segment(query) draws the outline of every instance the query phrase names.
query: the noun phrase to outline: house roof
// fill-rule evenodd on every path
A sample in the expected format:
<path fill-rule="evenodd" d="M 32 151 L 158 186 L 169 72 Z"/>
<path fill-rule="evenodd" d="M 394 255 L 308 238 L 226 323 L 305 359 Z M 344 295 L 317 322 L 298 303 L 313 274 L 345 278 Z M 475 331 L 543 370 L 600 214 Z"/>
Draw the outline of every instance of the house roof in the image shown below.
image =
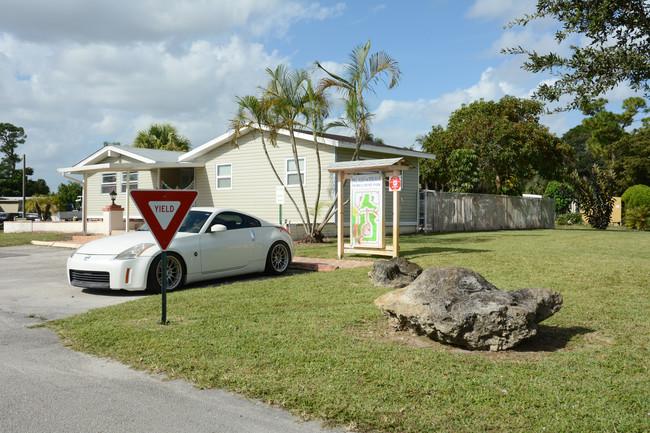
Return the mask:
<path fill-rule="evenodd" d="M 367 141 L 362 141 L 361 150 L 382 153 L 392 155 L 407 156 L 428 159 L 435 159 L 435 155 L 419 151 Z M 234 129 L 200 146 L 193 150 L 182 155 L 178 161 L 190 161 L 214 149 L 231 142 L 235 134 Z M 324 134 L 318 137 L 318 142 L 321 144 L 336 147 L 351 149 L 356 149 L 355 138 L 332 134 Z M 304 140 L 313 141 L 312 132 L 296 131 L 295 136 Z M 245 128 L 239 135 L 241 136 L 253 132 L 253 128 Z M 278 134 L 289 136 L 288 130 L 279 130 Z"/>
<path fill-rule="evenodd" d="M 183 163 L 179 163 L 180 158 L 185 152 L 161 150 L 157 149 L 139 148 L 128 146 L 106 146 L 71 167 L 61 168 L 57 169 L 58 172 L 65 173 L 73 173 L 109 171 L 147 170 L 161 168 L 169 168 L 183 166 L 191 167 L 198 166 L 192 161 L 188 161 Z M 125 156 L 135 161 L 133 162 L 100 162 L 112 156 Z"/>
<path fill-rule="evenodd" d="M 188 152 L 183 152 L 131 147 L 132 146 L 105 146 L 71 167 L 60 168 L 56 171 L 63 173 L 87 173 L 113 171 L 133 171 L 163 168 L 196 167 L 203 165 L 196 162 L 196 158 L 222 145 L 231 143 L 234 136 L 234 129 Z M 406 157 L 414 157 L 428 159 L 435 159 L 435 155 L 414 150 L 367 141 L 362 141 L 361 150 L 375 152 L 393 156 Z M 323 145 L 349 149 L 355 149 L 356 145 L 353 137 L 331 134 L 324 134 L 318 137 L 318 142 Z M 106 158 L 115 156 L 125 156 L 134 162 L 103 162 Z M 313 137 L 310 132 L 296 131 L 295 137 L 312 142 Z M 252 127 L 241 131 L 240 136 L 253 132 Z M 279 134 L 289 136 L 289 131 L 280 129 Z"/>

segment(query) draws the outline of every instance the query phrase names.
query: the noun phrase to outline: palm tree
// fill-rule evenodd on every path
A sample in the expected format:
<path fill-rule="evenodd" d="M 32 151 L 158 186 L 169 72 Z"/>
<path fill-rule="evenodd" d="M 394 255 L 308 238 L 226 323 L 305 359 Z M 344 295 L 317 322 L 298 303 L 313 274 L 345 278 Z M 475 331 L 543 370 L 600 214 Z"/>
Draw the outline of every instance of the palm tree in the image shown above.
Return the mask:
<path fill-rule="evenodd" d="M 272 146 L 277 147 L 277 130 L 273 121 L 271 121 L 269 112 L 271 104 L 268 99 L 261 98 L 251 95 L 241 97 L 236 97 L 238 108 L 237 113 L 231 121 L 231 128 L 235 131 L 231 143 L 234 147 L 238 147 L 238 139 L 243 130 L 251 129 L 260 133 L 262 145 L 266 158 L 279 183 L 284 187 L 285 193 L 289 198 L 298 212 L 301 221 L 305 226 L 305 221 L 300 209 L 281 178 L 269 155 L 265 135 L 269 137 Z"/>
<path fill-rule="evenodd" d="M 304 122 L 306 109 L 305 104 L 307 99 L 306 92 L 306 82 L 308 75 L 306 71 L 302 70 L 289 71 L 285 65 L 280 65 L 274 70 L 267 68 L 270 79 L 264 92 L 264 98 L 270 102 L 270 112 L 273 119 L 274 127 L 278 129 L 286 129 L 289 133 L 291 145 L 295 166 L 299 168 L 299 158 L 295 135 L 295 131 L 306 127 Z M 305 212 L 305 233 L 311 233 L 311 224 L 302 177 L 300 169 L 298 169 L 298 182 Z"/>
<path fill-rule="evenodd" d="M 176 128 L 168 123 L 163 124 L 151 124 L 148 130 L 139 130 L 133 143 L 133 147 L 166 150 L 188 152 L 191 146 L 190 141 L 185 137 L 179 134 Z"/>
<path fill-rule="evenodd" d="M 365 97 L 366 92 L 374 93 L 373 85 L 382 79 L 390 89 L 399 84 L 401 72 L 397 61 L 383 51 L 369 54 L 371 44 L 369 40 L 365 45 L 360 45 L 354 48 L 349 56 L 350 61 L 345 64 L 345 73 L 341 77 L 326 70 L 320 63 L 316 61 L 316 66 L 324 71 L 329 76 L 322 79 L 319 84 L 319 93 L 332 86 L 344 94 L 345 112 L 343 119 L 344 124 L 354 130 L 356 149 L 352 160 L 358 160 L 360 149 L 363 138 L 369 135 L 369 124 L 372 116 L 366 104 Z M 384 78 L 387 74 L 391 78 L 387 83 Z"/>
<path fill-rule="evenodd" d="M 324 120 L 329 112 L 329 102 L 323 93 L 316 92 L 308 73 L 303 70 L 289 71 L 285 65 L 280 65 L 275 70 L 267 69 L 270 78 L 266 87 L 262 88 L 259 96 L 237 97 L 238 110 L 236 115 L 231 121 L 231 126 L 234 131 L 232 143 L 236 148 L 238 138 L 244 130 L 249 128 L 260 133 L 262 145 L 265 155 L 280 185 L 284 187 L 285 193 L 295 206 L 306 234 L 305 240 L 316 241 L 322 240 L 322 225 L 317 224 L 322 182 L 321 164 L 318 140 L 325 130 Z M 301 170 L 297 170 L 298 182 L 302 199 L 302 207 L 298 206 L 282 178 L 278 173 L 269 155 L 267 145 L 269 141 L 272 146 L 277 147 L 277 134 L 280 129 L 288 131 L 295 165 L 299 167 L 298 148 L 295 135 L 296 131 L 311 129 L 318 168 L 318 186 L 314 208 L 308 207 L 302 179 Z M 310 216 L 310 210 L 314 215 L 313 224 Z"/>
<path fill-rule="evenodd" d="M 318 185 L 316 198 L 314 208 L 314 219 L 311 234 L 315 241 L 321 242 L 323 238 L 322 231 L 326 222 L 324 219 L 318 227 L 317 223 L 318 215 L 321 206 L 320 201 L 320 196 L 322 184 L 322 177 L 321 162 L 319 148 L 318 137 L 322 136 L 329 127 L 329 125 L 325 125 L 325 119 L 329 116 L 330 103 L 325 94 L 314 90 L 310 77 L 307 77 L 306 83 L 305 106 L 304 115 L 306 119 L 306 124 L 311 128 L 318 168 Z"/>
<path fill-rule="evenodd" d="M 37 194 L 25 202 L 25 216 L 27 212 L 37 212 L 39 220 L 44 221 L 48 220 L 51 216 L 51 213 L 56 211 L 59 208 L 63 207 L 59 195 L 55 194 L 49 194 L 45 195 Z"/>

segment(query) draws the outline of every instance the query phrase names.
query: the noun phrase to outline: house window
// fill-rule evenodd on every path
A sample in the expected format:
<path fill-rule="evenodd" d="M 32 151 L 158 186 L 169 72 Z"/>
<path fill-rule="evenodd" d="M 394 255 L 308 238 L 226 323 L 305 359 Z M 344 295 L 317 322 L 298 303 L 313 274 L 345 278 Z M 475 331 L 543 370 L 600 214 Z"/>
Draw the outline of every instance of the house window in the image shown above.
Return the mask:
<path fill-rule="evenodd" d="M 228 163 L 229 164 L 216 164 L 216 189 L 232 189 L 232 164 Z"/>
<path fill-rule="evenodd" d="M 286 177 L 285 181 L 287 186 L 292 186 L 299 185 L 299 179 L 301 179 L 304 186 L 305 184 L 305 157 L 298 157 L 299 172 L 296 166 L 294 158 L 286 158 Z"/>
<path fill-rule="evenodd" d="M 117 181 L 117 174 L 113 172 L 114 173 L 101 173 L 101 194 L 108 194 L 116 189 Z"/>
<path fill-rule="evenodd" d="M 138 189 L 138 172 L 130 172 L 129 175 L 129 189 L 132 190 Z M 121 175 L 121 191 L 122 193 L 126 193 L 127 189 L 126 184 L 127 186 L 126 172 L 122 172 Z"/>

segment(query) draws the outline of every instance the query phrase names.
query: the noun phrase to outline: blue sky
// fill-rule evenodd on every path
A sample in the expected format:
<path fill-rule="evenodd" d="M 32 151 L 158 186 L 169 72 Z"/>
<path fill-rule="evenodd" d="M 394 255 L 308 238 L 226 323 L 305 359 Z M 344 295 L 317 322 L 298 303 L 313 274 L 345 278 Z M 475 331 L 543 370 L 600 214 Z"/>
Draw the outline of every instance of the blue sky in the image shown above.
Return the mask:
<path fill-rule="evenodd" d="M 28 140 L 18 151 L 27 155 L 27 163 L 35 169 L 34 178 L 44 178 L 52 190 L 65 180 L 55 169 L 70 166 L 99 149 L 105 140 L 130 144 L 138 131 L 155 122 L 172 122 L 196 147 L 226 132 L 235 108 L 234 97 L 252 93 L 267 80 L 265 69 L 283 63 L 293 68 L 310 68 L 315 60 L 338 72 L 352 48 L 371 40 L 373 51 L 385 51 L 398 61 L 403 75 L 400 85 L 389 91 L 379 84 L 370 105 L 375 114 L 371 133 L 391 145 L 410 146 L 434 125 L 445 125 L 451 112 L 477 99 L 497 100 L 507 94 L 526 98 L 546 76 L 535 76 L 520 69 L 523 58 L 500 54 L 500 48 L 519 44 L 543 51 L 557 48 L 553 39 L 554 23 L 542 20 L 524 28 L 503 29 L 507 22 L 535 9 L 535 0 L 324 1 L 296 0 L 115 0 L 108 2 L 81 0 L 0 0 L 0 121 L 24 127 Z M 559 136 L 581 121 L 578 112 L 544 116 L 543 123 Z M 624 87 L 606 95 L 615 110 L 631 92 Z M 585 44 L 580 38 L 572 38 L 569 43 Z"/>

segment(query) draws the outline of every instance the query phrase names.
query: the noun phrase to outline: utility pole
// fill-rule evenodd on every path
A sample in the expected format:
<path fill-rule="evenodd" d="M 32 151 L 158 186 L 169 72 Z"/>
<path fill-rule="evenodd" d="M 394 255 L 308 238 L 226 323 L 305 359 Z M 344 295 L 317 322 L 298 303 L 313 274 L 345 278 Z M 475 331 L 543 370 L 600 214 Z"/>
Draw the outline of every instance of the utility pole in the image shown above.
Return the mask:
<path fill-rule="evenodd" d="M 23 154 L 23 167 L 22 188 L 22 200 L 23 218 L 27 219 L 26 218 L 26 156 L 27 155 Z"/>

